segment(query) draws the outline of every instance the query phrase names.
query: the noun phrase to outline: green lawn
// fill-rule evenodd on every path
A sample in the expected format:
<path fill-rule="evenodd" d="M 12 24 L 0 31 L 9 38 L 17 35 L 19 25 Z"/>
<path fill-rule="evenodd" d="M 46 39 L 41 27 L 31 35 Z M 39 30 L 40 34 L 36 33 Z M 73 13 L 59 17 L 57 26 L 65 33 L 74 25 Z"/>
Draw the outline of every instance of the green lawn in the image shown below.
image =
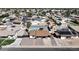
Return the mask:
<path fill-rule="evenodd" d="M 0 40 L 0 45 L 3 46 L 8 45 L 14 42 L 16 40 L 12 39 L 2 38 Z M 5 40 L 6 39 L 8 40 Z"/>
<path fill-rule="evenodd" d="M 0 39 L 0 44 L 3 40 L 4 39 Z"/>

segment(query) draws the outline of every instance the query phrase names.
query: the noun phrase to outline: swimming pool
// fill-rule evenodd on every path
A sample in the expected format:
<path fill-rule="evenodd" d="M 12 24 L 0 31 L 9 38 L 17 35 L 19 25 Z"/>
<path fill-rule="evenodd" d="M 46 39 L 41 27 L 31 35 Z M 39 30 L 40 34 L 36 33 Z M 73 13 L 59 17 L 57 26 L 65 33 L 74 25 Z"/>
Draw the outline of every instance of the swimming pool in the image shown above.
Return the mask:
<path fill-rule="evenodd" d="M 40 30 L 38 29 L 42 28 L 46 30 L 48 30 L 48 26 L 36 26 L 34 25 L 30 27 L 29 30 L 29 31 L 34 30 Z"/>

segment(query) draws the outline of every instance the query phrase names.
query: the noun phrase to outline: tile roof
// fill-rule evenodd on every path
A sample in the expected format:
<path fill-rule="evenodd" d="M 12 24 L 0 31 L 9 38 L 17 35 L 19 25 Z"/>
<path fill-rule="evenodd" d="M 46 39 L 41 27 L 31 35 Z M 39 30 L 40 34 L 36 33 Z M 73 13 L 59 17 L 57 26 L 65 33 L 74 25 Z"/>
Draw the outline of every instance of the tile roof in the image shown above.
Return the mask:
<path fill-rule="evenodd" d="M 48 31 L 46 30 L 36 30 L 34 31 L 30 31 L 30 35 L 38 36 L 42 36 L 40 37 L 45 36 L 49 36 L 50 35 Z"/>

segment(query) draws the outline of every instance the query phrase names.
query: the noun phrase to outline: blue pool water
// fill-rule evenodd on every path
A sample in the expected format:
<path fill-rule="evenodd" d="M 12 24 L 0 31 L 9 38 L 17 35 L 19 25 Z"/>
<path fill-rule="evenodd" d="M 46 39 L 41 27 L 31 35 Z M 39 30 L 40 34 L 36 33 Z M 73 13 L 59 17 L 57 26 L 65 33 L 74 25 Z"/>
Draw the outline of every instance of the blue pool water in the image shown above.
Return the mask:
<path fill-rule="evenodd" d="M 34 25 L 30 27 L 29 30 L 29 31 L 34 30 L 40 30 L 38 29 L 42 28 L 46 30 L 48 30 L 48 27 L 46 26 L 34 26 Z"/>

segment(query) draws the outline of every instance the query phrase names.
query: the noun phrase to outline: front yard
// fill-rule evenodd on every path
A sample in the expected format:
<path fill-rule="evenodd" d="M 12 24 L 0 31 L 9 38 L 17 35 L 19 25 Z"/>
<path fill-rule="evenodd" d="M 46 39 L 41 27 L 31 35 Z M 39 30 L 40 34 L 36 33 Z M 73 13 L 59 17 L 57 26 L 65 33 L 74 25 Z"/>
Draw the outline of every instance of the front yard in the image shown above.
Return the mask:
<path fill-rule="evenodd" d="M 4 38 L 0 38 L 0 46 L 3 46 L 8 45 L 14 42 L 16 40 L 12 39 Z"/>

